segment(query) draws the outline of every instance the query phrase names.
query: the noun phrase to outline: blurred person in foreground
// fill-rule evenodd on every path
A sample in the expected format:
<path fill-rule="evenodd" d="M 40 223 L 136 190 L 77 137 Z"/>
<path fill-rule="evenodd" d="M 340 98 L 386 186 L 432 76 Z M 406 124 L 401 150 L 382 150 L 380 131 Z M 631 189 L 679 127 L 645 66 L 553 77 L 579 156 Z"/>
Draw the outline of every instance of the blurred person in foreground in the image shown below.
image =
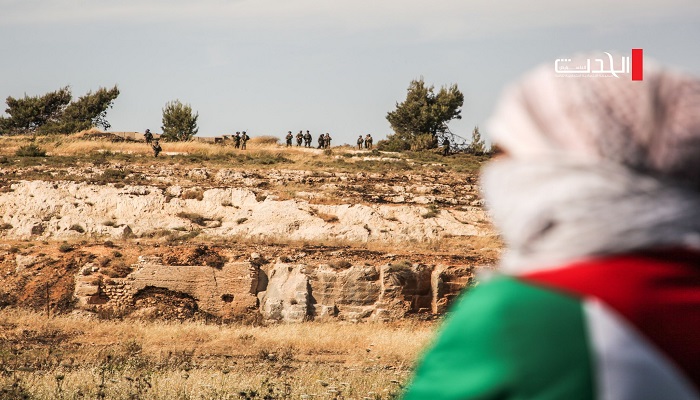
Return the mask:
<path fill-rule="evenodd" d="M 700 79 L 650 65 L 645 68 L 642 82 L 621 78 L 556 77 L 550 65 L 538 68 L 506 91 L 490 122 L 491 139 L 505 152 L 482 170 L 482 190 L 493 219 L 507 246 L 500 263 L 501 275 L 481 284 L 458 300 L 433 344 L 422 359 L 404 395 L 404 399 L 562 399 L 635 400 L 700 399 Z"/>

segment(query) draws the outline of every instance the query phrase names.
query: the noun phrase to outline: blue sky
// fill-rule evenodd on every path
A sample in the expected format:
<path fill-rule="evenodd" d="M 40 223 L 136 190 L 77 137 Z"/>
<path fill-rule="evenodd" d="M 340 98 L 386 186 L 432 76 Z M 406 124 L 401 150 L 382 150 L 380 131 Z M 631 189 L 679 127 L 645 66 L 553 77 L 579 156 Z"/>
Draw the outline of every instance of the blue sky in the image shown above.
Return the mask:
<path fill-rule="evenodd" d="M 0 97 L 38 95 L 69 85 L 76 97 L 89 91 L 118 84 L 121 92 L 108 116 L 113 131 L 160 131 L 162 109 L 166 102 L 179 99 L 199 113 L 200 136 L 214 136 L 246 129 L 250 134 L 284 136 L 286 131 L 311 130 L 312 134 L 330 131 L 335 143 L 353 143 L 358 134 L 372 133 L 375 138 L 383 138 L 392 131 L 384 116 L 403 99 L 410 80 L 421 77 L 437 87 L 456 83 L 466 96 L 461 120 L 450 123 L 451 131 L 466 137 L 475 125 L 483 125 L 504 86 L 532 67 L 581 51 L 617 51 L 628 54 L 631 48 L 644 48 L 645 56 L 700 76 L 700 53 L 695 42 L 700 36 L 700 2 L 694 0 L 585 1 L 577 3 L 547 0 L 520 1 L 308 0 L 120 0 L 0 0 Z"/>

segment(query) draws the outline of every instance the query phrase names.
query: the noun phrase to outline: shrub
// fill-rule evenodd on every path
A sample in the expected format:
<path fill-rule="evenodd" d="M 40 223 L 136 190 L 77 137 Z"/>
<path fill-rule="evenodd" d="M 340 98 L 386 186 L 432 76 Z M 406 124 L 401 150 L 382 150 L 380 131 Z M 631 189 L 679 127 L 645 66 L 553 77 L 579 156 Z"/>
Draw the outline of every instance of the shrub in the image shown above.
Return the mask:
<path fill-rule="evenodd" d="M 398 152 L 405 151 L 410 149 L 410 143 L 406 141 L 398 140 L 392 140 L 389 139 L 385 140 L 380 140 L 377 144 L 378 151 L 383 151 Z"/>
<path fill-rule="evenodd" d="M 253 144 L 269 145 L 276 144 L 279 142 L 279 138 L 272 136 L 259 136 L 250 139 L 250 143 Z"/>
<path fill-rule="evenodd" d="M 101 175 L 101 179 L 105 181 L 121 181 L 125 179 L 129 175 L 129 171 L 120 170 L 116 169 L 105 169 Z"/>
<path fill-rule="evenodd" d="M 335 215 L 323 213 L 318 212 L 316 215 L 323 220 L 328 223 L 332 223 L 337 222 L 339 221 L 338 217 Z"/>
<path fill-rule="evenodd" d="M 478 155 L 482 155 L 488 152 L 487 150 L 485 142 L 482 137 L 479 130 L 477 125 L 472 132 L 472 139 L 471 143 L 468 147 L 468 151 L 473 154 Z"/>
<path fill-rule="evenodd" d="M 162 116 L 162 132 L 161 139 L 168 141 L 188 141 L 198 132 L 197 121 L 198 117 L 198 113 L 193 113 L 190 105 L 181 103 L 178 99 L 167 103 L 163 109 Z"/>
<path fill-rule="evenodd" d="M 399 271 L 411 268 L 413 264 L 408 260 L 399 260 L 399 261 L 392 263 L 389 264 L 389 271 Z"/>
<path fill-rule="evenodd" d="M 202 189 L 192 189 L 186 191 L 182 193 L 182 199 L 195 199 L 199 201 L 203 200 L 203 196 L 204 192 Z"/>
<path fill-rule="evenodd" d="M 42 157 L 46 156 L 46 151 L 36 145 L 32 143 L 21 147 L 16 151 L 16 155 L 20 157 Z"/>
<path fill-rule="evenodd" d="M 71 251 L 75 248 L 71 245 L 67 243 L 63 243 L 59 246 L 58 250 L 61 252 L 66 253 Z"/>
<path fill-rule="evenodd" d="M 349 261 L 345 260 L 341 260 L 339 261 L 330 263 L 329 266 L 334 269 L 347 269 L 352 267 L 352 265 Z"/>
<path fill-rule="evenodd" d="M 77 224 L 72 224 L 69 229 L 75 231 L 79 233 L 84 233 L 85 231 L 85 230 L 81 225 Z"/>
<path fill-rule="evenodd" d="M 201 226 L 204 226 L 208 220 L 208 219 L 201 215 L 196 213 L 182 212 L 181 212 L 176 215 L 180 218 L 186 219 L 191 221 L 191 222 Z"/>
<path fill-rule="evenodd" d="M 432 218 L 436 217 L 439 213 L 440 211 L 437 205 L 432 204 L 428 207 L 428 211 L 424 214 L 420 215 L 425 219 Z"/>
<path fill-rule="evenodd" d="M 133 270 L 131 266 L 128 265 L 123 262 L 119 262 L 114 264 L 113 264 L 103 270 L 104 274 L 111 278 L 123 278 L 130 274 Z"/>

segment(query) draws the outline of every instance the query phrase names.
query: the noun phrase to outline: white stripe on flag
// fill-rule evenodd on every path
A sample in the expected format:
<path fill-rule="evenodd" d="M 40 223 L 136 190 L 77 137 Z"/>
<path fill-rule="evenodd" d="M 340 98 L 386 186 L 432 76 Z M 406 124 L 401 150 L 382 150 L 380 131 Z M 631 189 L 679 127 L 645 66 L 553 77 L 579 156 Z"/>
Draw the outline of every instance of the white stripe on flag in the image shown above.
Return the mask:
<path fill-rule="evenodd" d="M 700 396 L 684 374 L 661 352 L 621 316 L 611 308 L 594 298 L 586 298 L 584 305 L 588 332 L 591 344 L 594 373 L 597 386 L 597 400 L 700 400 Z"/>

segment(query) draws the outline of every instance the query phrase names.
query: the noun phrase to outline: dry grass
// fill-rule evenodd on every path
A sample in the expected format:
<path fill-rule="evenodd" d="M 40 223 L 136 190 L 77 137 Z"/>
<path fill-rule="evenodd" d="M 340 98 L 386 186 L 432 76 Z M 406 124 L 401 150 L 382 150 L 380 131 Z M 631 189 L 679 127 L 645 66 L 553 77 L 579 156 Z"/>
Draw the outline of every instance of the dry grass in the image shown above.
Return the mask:
<path fill-rule="evenodd" d="M 253 137 L 249 140 L 248 145 L 262 146 L 269 145 L 274 145 L 278 144 L 279 140 L 279 138 L 272 136 L 256 136 L 258 137 Z"/>
<path fill-rule="evenodd" d="M 277 138 L 272 136 L 260 136 L 251 138 L 247 145 L 247 150 L 237 150 L 228 141 L 224 144 L 193 141 L 189 142 L 161 142 L 162 152 L 157 162 L 162 163 L 170 161 L 196 164 L 200 167 L 204 163 L 234 166 L 266 168 L 283 163 L 285 168 L 304 170 L 383 173 L 390 172 L 423 171 L 427 172 L 452 170 L 461 173 L 474 173 L 487 158 L 468 155 L 458 155 L 443 157 L 430 152 L 401 154 L 395 153 L 383 153 L 376 151 L 360 151 L 348 146 L 336 146 L 331 151 L 312 148 L 294 147 L 288 148 L 278 143 Z M 150 164 L 154 162 L 151 147 L 142 142 L 114 142 L 107 140 L 90 140 L 90 134 L 83 133 L 65 136 L 58 135 L 37 137 L 35 143 L 47 152 L 47 157 L 26 157 L 19 163 L 14 153 L 34 139 L 30 136 L 0 137 L 0 156 L 6 157 L 7 161 L 19 166 L 50 165 L 70 165 L 82 160 L 94 163 L 98 162 L 102 163 L 117 160 L 125 161 L 129 163 Z"/>
<path fill-rule="evenodd" d="M 267 392 L 274 398 L 296 398 L 313 395 L 335 399 L 338 391 L 345 398 L 371 397 L 379 399 L 395 397 L 410 374 L 411 366 L 423 347 L 429 342 L 434 330 L 433 324 L 406 321 L 400 324 L 337 324 L 309 323 L 266 326 L 208 325 L 201 323 L 177 323 L 98 321 L 74 317 L 62 317 L 47 319 L 41 315 L 6 309 L 0 313 L 0 332 L 5 340 L 0 343 L 0 368 L 6 372 L 0 379 L 0 384 L 5 390 L 14 386 L 34 398 L 74 398 L 79 391 L 88 398 L 239 398 L 241 392 L 262 392 L 260 399 Z"/>

